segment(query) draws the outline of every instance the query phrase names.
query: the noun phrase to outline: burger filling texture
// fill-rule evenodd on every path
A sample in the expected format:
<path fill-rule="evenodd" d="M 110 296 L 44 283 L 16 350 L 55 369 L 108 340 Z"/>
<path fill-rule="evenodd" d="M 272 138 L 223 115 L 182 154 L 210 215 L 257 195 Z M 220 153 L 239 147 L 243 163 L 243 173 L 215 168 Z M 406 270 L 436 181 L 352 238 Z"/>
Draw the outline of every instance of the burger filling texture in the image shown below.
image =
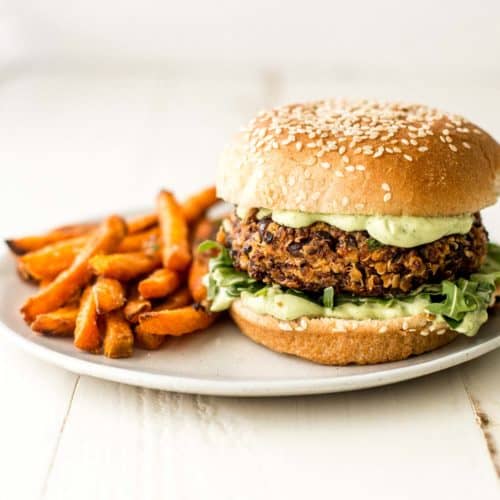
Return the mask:
<path fill-rule="evenodd" d="M 447 327 L 469 336 L 475 335 L 488 316 L 487 309 L 495 300 L 496 282 L 500 280 L 500 247 L 488 243 L 486 231 L 478 214 L 453 217 L 407 217 L 330 215 L 253 209 L 244 211 L 240 209 L 225 220 L 216 242 L 206 242 L 200 247 L 201 251 L 218 248 L 218 256 L 211 259 L 206 282 L 212 312 L 226 310 L 237 297 L 249 308 L 259 314 L 266 314 L 285 321 L 306 317 L 322 317 L 357 320 L 407 317 L 422 313 L 432 313 L 436 329 Z"/>

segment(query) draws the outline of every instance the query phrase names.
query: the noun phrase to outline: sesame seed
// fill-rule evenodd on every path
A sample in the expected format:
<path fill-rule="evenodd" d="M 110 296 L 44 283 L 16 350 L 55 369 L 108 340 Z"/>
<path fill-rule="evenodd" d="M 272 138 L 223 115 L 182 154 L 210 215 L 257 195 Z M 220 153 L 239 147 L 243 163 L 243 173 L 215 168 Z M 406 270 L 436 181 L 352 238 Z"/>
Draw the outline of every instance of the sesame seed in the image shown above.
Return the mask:
<path fill-rule="evenodd" d="M 293 176 L 289 176 L 288 181 L 289 186 L 294 186 L 296 181 L 295 177 Z"/>
<path fill-rule="evenodd" d="M 315 192 L 311 195 L 311 199 L 314 201 L 318 200 L 320 196 L 320 192 Z"/>
<path fill-rule="evenodd" d="M 320 166 L 325 169 L 327 169 L 331 167 L 331 164 L 328 162 L 320 162 Z"/>
<path fill-rule="evenodd" d="M 408 322 L 406 321 L 407 320 L 403 321 L 402 325 L 402 329 L 405 330 L 407 330 L 409 326 Z"/>
<path fill-rule="evenodd" d="M 365 171 L 365 166 L 363 165 L 357 165 L 356 168 L 356 170 L 361 171 Z"/>
<path fill-rule="evenodd" d="M 351 172 L 355 171 L 355 167 L 353 165 L 349 165 L 345 167 L 345 170 L 349 172 Z"/>
<path fill-rule="evenodd" d="M 389 184 L 384 182 L 384 183 L 381 184 L 381 186 L 382 190 L 386 191 L 390 191 L 390 187 Z"/>
<path fill-rule="evenodd" d="M 266 162 L 260 154 L 293 144 L 297 151 L 302 151 L 306 147 L 314 150 L 314 154 L 307 155 L 302 162 L 302 166 L 311 165 L 331 151 L 338 151 L 347 168 L 352 166 L 346 153 L 348 149 L 354 154 L 379 157 L 383 154 L 399 154 L 409 161 L 413 160 L 411 155 L 402 151 L 400 145 L 413 146 L 422 154 L 430 149 L 426 146 L 419 146 L 418 140 L 435 134 L 454 151 L 452 134 L 482 133 L 480 129 L 473 127 L 464 119 L 456 115 L 451 115 L 429 107 L 396 103 L 362 100 L 331 99 L 333 100 L 317 101 L 299 105 L 289 105 L 262 112 L 242 130 L 244 141 L 243 147 L 248 156 L 244 163 L 251 162 L 264 168 Z M 464 142 L 460 141 L 463 147 L 469 149 Z M 461 138 L 468 140 L 463 134 Z M 300 136 L 302 140 L 295 140 Z M 352 171 L 352 167 L 345 170 Z"/>
<path fill-rule="evenodd" d="M 425 329 L 424 329 L 420 331 L 420 334 L 423 336 L 427 336 L 429 335 L 429 331 Z"/>
<path fill-rule="evenodd" d="M 383 197 L 383 201 L 387 203 L 388 202 L 389 202 L 392 196 L 390 192 L 386 192 L 388 193 L 385 193 Z"/>
<path fill-rule="evenodd" d="M 337 170 L 336 169 L 335 174 L 338 177 L 344 177 L 344 175 L 341 171 Z"/>
<path fill-rule="evenodd" d="M 471 147 L 469 143 L 464 141 L 465 142 L 462 142 L 463 147 L 467 149 L 471 149 Z"/>
<path fill-rule="evenodd" d="M 287 331 L 292 331 L 292 327 L 289 322 L 279 322 L 278 325 L 280 329 L 280 330 Z"/>
<path fill-rule="evenodd" d="M 344 196 L 341 201 L 342 206 L 344 206 L 348 205 L 349 201 L 349 198 L 346 196 Z"/>
<path fill-rule="evenodd" d="M 438 336 L 439 335 L 443 335 L 446 331 L 446 329 L 444 328 L 442 329 L 441 329 L 436 332 Z"/>
<path fill-rule="evenodd" d="M 451 149 L 453 152 L 457 152 L 458 150 L 458 149 L 455 145 L 451 144 L 449 144 L 450 151 Z"/>
<path fill-rule="evenodd" d="M 379 329 L 379 333 L 386 333 L 388 331 L 388 327 L 384 325 L 385 326 L 383 326 Z"/>

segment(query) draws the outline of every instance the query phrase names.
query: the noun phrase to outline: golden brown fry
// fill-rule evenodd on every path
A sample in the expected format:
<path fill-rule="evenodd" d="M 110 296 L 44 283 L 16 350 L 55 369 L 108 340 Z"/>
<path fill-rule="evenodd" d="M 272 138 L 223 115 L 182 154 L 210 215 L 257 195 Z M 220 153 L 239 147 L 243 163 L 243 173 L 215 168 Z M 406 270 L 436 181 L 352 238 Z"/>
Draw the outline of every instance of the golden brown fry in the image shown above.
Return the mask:
<path fill-rule="evenodd" d="M 163 191 L 159 194 L 157 202 L 159 223 L 160 226 L 163 264 L 165 268 L 175 271 L 183 271 L 188 267 L 191 260 L 191 256 L 188 241 L 188 227 L 181 207 L 171 192 Z"/>
<path fill-rule="evenodd" d="M 33 331 L 44 334 L 58 336 L 69 336 L 74 334 L 76 319 L 79 309 L 77 305 L 70 305 L 45 314 L 38 315 L 35 320 L 31 325 Z"/>
<path fill-rule="evenodd" d="M 149 214 L 131 219 L 127 221 L 128 234 L 134 234 L 145 231 L 158 223 L 157 213 L 152 213 L 154 214 Z"/>
<path fill-rule="evenodd" d="M 52 230 L 44 234 L 25 237 L 17 239 L 11 239 L 5 241 L 9 247 L 15 254 L 19 255 L 38 250 L 50 244 L 60 241 L 88 234 L 96 228 L 96 224 L 79 224 L 75 225 L 63 226 Z"/>
<path fill-rule="evenodd" d="M 24 254 L 18 258 L 18 270 L 20 275 L 25 279 L 38 281 L 47 279 L 52 280 L 63 271 L 69 268 L 76 256 L 81 250 L 89 238 L 84 236 L 61 241 L 46 246 L 38 250 Z"/>
<path fill-rule="evenodd" d="M 124 314 L 127 320 L 132 323 L 138 323 L 138 316 L 144 312 L 151 311 L 152 307 L 151 302 L 139 296 L 139 294 L 136 288 L 134 289 L 128 298 L 126 304 L 124 308 Z"/>
<path fill-rule="evenodd" d="M 191 294 L 195 302 L 201 302 L 206 299 L 207 294 L 207 290 L 203 280 L 208 271 L 208 261 L 199 257 L 196 257 L 190 268 L 188 278 L 188 286 Z"/>
<path fill-rule="evenodd" d="M 46 288 L 46 287 L 52 283 L 52 281 L 51 279 L 43 278 L 38 284 L 40 289 Z"/>
<path fill-rule="evenodd" d="M 192 298 L 187 287 L 185 287 L 176 291 L 167 298 L 162 305 L 158 306 L 155 310 L 177 309 L 188 305 L 192 303 Z M 139 347 L 150 350 L 155 350 L 162 346 L 166 338 L 166 335 L 158 335 L 147 333 L 137 332 L 136 330 L 135 335 Z M 138 320 L 138 314 L 135 317 L 136 323 Z M 148 312 L 144 310 L 143 312 Z"/>
<path fill-rule="evenodd" d="M 140 334 L 149 333 L 149 334 L 178 336 L 207 328 L 215 321 L 217 315 L 205 312 L 203 309 L 191 306 L 187 306 L 182 308 L 171 310 L 154 311 L 141 314 L 139 317 L 139 324 L 135 331 Z"/>
<path fill-rule="evenodd" d="M 138 289 L 141 296 L 148 299 L 151 298 L 159 298 L 164 297 L 175 291 L 180 286 L 180 277 L 177 272 L 162 268 L 155 271 L 150 275 L 138 283 Z"/>
<path fill-rule="evenodd" d="M 99 314 L 107 313 L 120 308 L 125 304 L 125 292 L 122 284 L 117 280 L 100 276 L 99 276 L 93 287 L 94 298 L 96 305 L 96 309 Z"/>
<path fill-rule="evenodd" d="M 208 219 L 201 219 L 195 228 L 193 236 L 193 251 L 194 257 L 188 275 L 188 287 L 195 302 L 203 302 L 206 298 L 207 290 L 202 280 L 208 272 L 209 260 L 219 252 L 215 249 L 211 250 L 202 253 L 196 250 L 199 244 L 208 239 L 212 239 L 217 231 L 218 223 Z"/>
<path fill-rule="evenodd" d="M 187 287 L 183 287 L 167 297 L 165 301 L 157 307 L 154 310 L 176 309 L 192 304 L 193 300 L 189 290 Z"/>
<path fill-rule="evenodd" d="M 157 227 L 141 232 L 128 235 L 123 239 L 117 250 L 118 253 L 126 253 L 149 250 L 153 246 L 158 245 L 159 235 L 159 229 Z"/>
<path fill-rule="evenodd" d="M 103 352 L 105 356 L 112 358 L 120 358 L 131 357 L 133 350 L 133 343 L 134 339 L 132 331 L 121 310 L 117 310 L 107 314 L 105 318 L 105 331 L 103 345 Z"/>
<path fill-rule="evenodd" d="M 85 289 L 80 302 L 80 307 L 76 319 L 74 334 L 74 345 L 80 349 L 91 353 L 95 353 L 99 352 L 101 344 L 101 337 L 97 321 L 97 314 L 93 290 L 90 285 Z"/>
<path fill-rule="evenodd" d="M 58 275 L 54 281 L 36 295 L 28 299 L 21 310 L 26 322 L 31 323 L 37 315 L 52 311 L 64 305 L 79 289 L 87 284 L 92 276 L 92 272 L 88 265 L 92 256 L 113 251 L 119 244 L 125 235 L 126 227 L 123 219 L 117 216 L 109 216 L 101 225 L 74 260 L 70 268 Z"/>
<path fill-rule="evenodd" d="M 214 240 L 217 234 L 217 232 L 220 226 L 220 221 L 203 218 L 198 221 L 194 228 L 192 236 L 192 243 L 193 253 L 195 253 L 199 245 L 206 240 Z"/>
<path fill-rule="evenodd" d="M 140 333 L 136 331 L 135 336 L 137 347 L 148 350 L 156 350 L 160 348 L 165 342 L 166 336 L 146 333 Z"/>
<path fill-rule="evenodd" d="M 158 268 L 161 264 L 161 259 L 158 253 L 151 256 L 141 252 L 135 252 L 133 253 L 119 254 L 99 255 L 90 259 L 90 267 L 95 274 L 109 278 L 116 279 L 120 281 L 129 281 L 149 273 Z"/>
<path fill-rule="evenodd" d="M 216 190 L 215 186 L 211 186 L 189 197 L 182 205 L 182 209 L 185 218 L 188 223 L 191 224 L 199 219 L 211 207 L 217 202 Z"/>

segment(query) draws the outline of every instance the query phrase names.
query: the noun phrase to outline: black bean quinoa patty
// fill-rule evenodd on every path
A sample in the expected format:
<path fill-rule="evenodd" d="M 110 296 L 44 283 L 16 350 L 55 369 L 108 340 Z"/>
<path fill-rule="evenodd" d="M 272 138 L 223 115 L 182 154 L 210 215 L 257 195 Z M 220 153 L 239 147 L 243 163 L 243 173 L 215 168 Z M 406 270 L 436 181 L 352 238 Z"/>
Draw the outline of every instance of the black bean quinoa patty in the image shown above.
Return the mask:
<path fill-rule="evenodd" d="M 246 272 L 255 279 L 289 288 L 312 292 L 317 292 L 331 286 L 338 292 L 366 296 L 398 295 L 408 293 L 423 284 L 466 276 L 477 271 L 483 262 L 487 252 L 488 235 L 481 222 L 480 215 L 476 214 L 473 226 L 468 234 L 447 236 L 431 243 L 413 248 L 403 248 L 378 244 L 364 231 L 346 232 L 322 222 L 318 222 L 307 227 L 296 229 L 277 224 L 268 217 L 260 220 L 256 219 L 257 210 L 252 210 L 243 221 L 233 213 L 226 219 L 218 235 L 218 240 L 229 248 L 236 268 Z"/>

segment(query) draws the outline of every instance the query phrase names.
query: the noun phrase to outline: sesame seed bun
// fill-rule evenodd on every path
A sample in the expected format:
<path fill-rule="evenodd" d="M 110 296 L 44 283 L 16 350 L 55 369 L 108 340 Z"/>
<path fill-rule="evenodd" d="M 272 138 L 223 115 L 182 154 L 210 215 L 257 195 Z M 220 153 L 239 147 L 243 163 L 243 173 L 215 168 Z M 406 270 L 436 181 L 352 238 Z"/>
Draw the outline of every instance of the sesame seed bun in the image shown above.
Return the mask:
<path fill-rule="evenodd" d="M 244 306 L 241 300 L 236 300 L 231 307 L 230 314 L 243 333 L 256 342 L 278 352 L 290 354 L 318 363 L 327 365 L 370 364 L 400 360 L 444 346 L 456 338 L 458 333 L 446 328 L 436 328 L 432 326 L 432 315 L 422 314 L 409 317 L 386 320 L 346 320 L 330 318 L 304 318 L 294 321 L 285 322 L 268 315 L 261 315 Z"/>
<path fill-rule="evenodd" d="M 217 186 L 218 195 L 227 201 L 242 206 L 321 213 L 379 215 L 446 216 L 475 212 L 496 202 L 495 177 L 500 168 L 500 147 L 494 139 L 478 127 L 459 116 L 445 113 L 424 106 L 368 101 L 329 100 L 289 105 L 260 113 L 223 153 L 218 171 Z"/>

